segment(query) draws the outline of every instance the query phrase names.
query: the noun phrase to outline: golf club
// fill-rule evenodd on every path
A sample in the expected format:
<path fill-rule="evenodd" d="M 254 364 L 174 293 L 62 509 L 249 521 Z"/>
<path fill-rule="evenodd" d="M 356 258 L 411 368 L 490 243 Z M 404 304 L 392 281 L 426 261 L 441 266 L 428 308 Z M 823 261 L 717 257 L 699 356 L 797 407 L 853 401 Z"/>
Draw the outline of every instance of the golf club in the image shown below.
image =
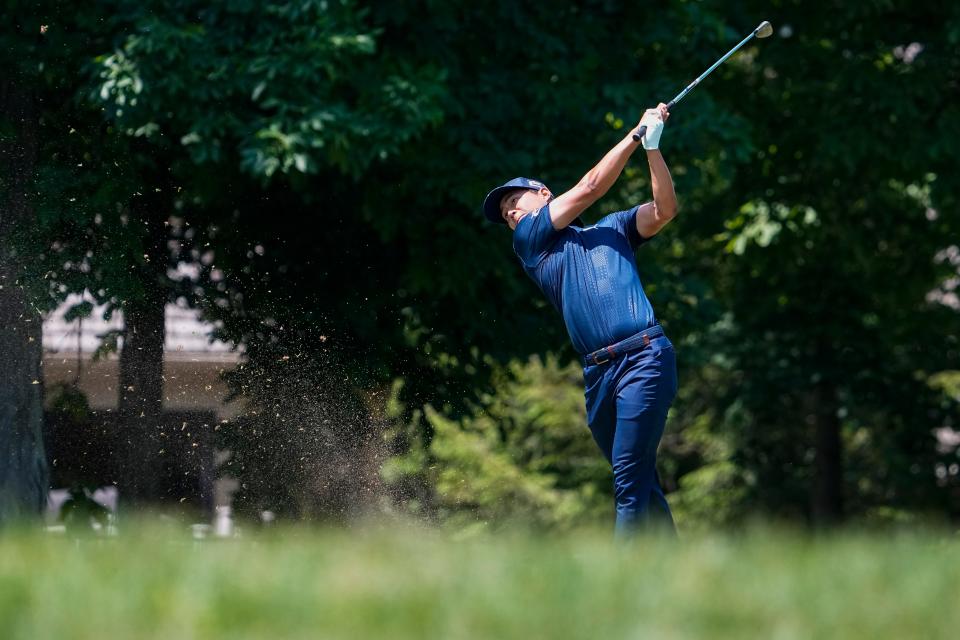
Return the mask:
<path fill-rule="evenodd" d="M 667 105 L 667 109 L 669 110 L 682 99 L 702 80 L 740 48 L 755 36 L 758 38 L 765 38 L 770 36 L 773 31 L 772 25 L 767 21 L 763 21 L 760 25 L 703 73 L 688 85 L 674 98 Z M 646 125 L 642 125 L 633 135 L 633 140 L 639 142 L 645 133 L 646 129 Z"/>

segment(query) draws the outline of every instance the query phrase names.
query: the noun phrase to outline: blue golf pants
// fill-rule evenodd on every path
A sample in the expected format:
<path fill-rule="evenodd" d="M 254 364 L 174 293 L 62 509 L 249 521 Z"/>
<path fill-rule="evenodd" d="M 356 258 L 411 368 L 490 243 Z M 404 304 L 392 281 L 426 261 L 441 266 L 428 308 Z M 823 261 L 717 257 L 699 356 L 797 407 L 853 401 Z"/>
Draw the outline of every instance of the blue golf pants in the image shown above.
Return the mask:
<path fill-rule="evenodd" d="M 633 530 L 659 524 L 672 531 L 674 526 L 671 513 L 656 473 L 656 453 L 664 428 L 668 410 L 677 392 L 676 360 L 672 344 L 666 336 L 660 336 L 642 349 L 630 352 L 598 365 L 589 365 L 584 368 L 587 420 L 594 439 L 613 468 L 616 509 L 616 532 L 618 536 L 629 534 Z"/>

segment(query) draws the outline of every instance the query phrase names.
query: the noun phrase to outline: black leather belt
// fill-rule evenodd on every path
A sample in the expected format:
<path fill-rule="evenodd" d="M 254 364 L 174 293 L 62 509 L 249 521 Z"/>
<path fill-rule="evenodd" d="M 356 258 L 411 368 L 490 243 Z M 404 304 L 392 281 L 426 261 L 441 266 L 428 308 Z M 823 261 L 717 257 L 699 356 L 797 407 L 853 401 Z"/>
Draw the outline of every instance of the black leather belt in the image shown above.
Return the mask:
<path fill-rule="evenodd" d="M 641 332 L 627 338 L 612 345 L 603 348 L 584 356 L 584 361 L 585 365 L 597 365 L 605 363 L 619 356 L 632 351 L 646 347 L 650 344 L 651 340 L 664 335 L 661 325 L 657 324 Z"/>

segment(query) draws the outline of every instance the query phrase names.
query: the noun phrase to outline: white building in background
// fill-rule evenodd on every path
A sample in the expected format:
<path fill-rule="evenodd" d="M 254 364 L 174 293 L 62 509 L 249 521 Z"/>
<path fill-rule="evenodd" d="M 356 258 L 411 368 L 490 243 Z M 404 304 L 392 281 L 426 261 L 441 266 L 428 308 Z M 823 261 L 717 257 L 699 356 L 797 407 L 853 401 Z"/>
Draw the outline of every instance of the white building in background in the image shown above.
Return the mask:
<path fill-rule="evenodd" d="M 199 311 L 176 304 L 167 304 L 165 314 L 164 387 L 164 410 L 206 410 L 216 412 L 218 420 L 233 417 L 238 412 L 235 403 L 224 404 L 228 391 L 219 375 L 237 364 L 242 351 L 224 342 L 210 340 L 214 327 L 201 319 Z M 118 404 L 118 358 L 115 352 L 94 362 L 93 355 L 102 344 L 104 334 L 124 329 L 122 313 L 116 310 L 109 321 L 103 319 L 105 306 L 95 307 L 90 317 L 81 320 L 65 321 L 65 313 L 73 306 L 83 301 L 82 295 L 74 294 L 43 321 L 44 380 L 47 387 L 62 382 L 74 382 L 87 396 L 93 410 L 115 410 Z"/>
<path fill-rule="evenodd" d="M 165 330 L 163 407 L 165 411 L 213 412 L 217 422 L 232 418 L 239 413 L 239 402 L 225 402 L 229 390 L 220 375 L 231 369 L 240 361 L 242 350 L 224 342 L 210 339 L 214 327 L 201 319 L 199 311 L 177 304 L 167 304 L 165 312 Z M 84 300 L 83 296 L 75 293 L 43 320 L 43 371 L 45 388 L 50 389 L 59 383 L 74 384 L 85 394 L 94 412 L 112 412 L 118 408 L 119 359 L 117 353 L 110 353 L 94 360 L 94 355 L 103 343 L 103 335 L 124 329 L 122 312 L 114 312 L 109 321 L 104 319 L 104 307 L 95 307 L 91 315 L 83 319 L 67 321 L 64 316 L 70 308 Z M 230 497 L 236 482 L 228 479 L 214 482 L 214 505 L 217 513 L 229 512 Z M 68 494 L 65 489 L 55 489 L 50 492 L 48 504 L 48 518 L 54 520 Z M 94 499 L 114 511 L 117 503 L 116 487 L 104 487 L 94 495 Z M 223 459 L 223 452 L 215 452 L 218 461 Z"/>

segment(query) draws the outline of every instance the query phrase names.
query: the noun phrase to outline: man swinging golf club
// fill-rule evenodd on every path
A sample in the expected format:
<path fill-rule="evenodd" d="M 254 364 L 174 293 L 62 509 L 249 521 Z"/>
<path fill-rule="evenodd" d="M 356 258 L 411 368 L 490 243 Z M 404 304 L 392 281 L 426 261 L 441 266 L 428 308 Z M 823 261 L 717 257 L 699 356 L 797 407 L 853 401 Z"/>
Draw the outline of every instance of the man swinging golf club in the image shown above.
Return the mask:
<path fill-rule="evenodd" d="M 634 251 L 660 231 L 677 214 L 677 201 L 671 177 L 658 146 L 665 120 L 669 117 L 667 104 L 645 112 L 638 126 L 643 135 L 628 134 L 601 159 L 572 189 L 556 197 L 542 182 L 518 177 L 491 191 L 484 200 L 483 211 L 490 221 L 506 224 L 513 232 L 513 247 L 524 269 L 562 315 L 575 349 L 584 356 L 585 392 L 589 430 L 613 469 L 616 506 L 616 531 L 619 536 L 652 522 L 660 522 L 673 530 L 672 516 L 655 471 L 656 455 L 669 408 L 677 392 L 676 364 L 672 344 L 666 337 L 645 294 L 636 267 Z M 653 201 L 608 215 L 589 228 L 575 226 L 581 213 L 605 194 L 619 177 L 626 163 L 642 142 L 650 168 Z"/>
<path fill-rule="evenodd" d="M 484 202 L 484 212 L 491 221 L 507 224 L 514 233 L 513 246 L 525 270 L 562 314 L 575 349 L 584 355 L 587 417 L 594 439 L 613 468 L 618 534 L 623 534 L 654 520 L 673 528 L 672 516 L 655 471 L 656 450 L 664 429 L 667 413 L 677 390 L 676 365 L 672 344 L 665 336 L 644 293 L 632 252 L 652 237 L 677 214 L 677 202 L 671 177 L 657 145 L 670 110 L 720 65 L 751 40 L 771 37 L 773 26 L 765 20 L 668 103 L 646 111 L 636 130 L 623 139 L 572 189 L 555 198 L 543 183 L 519 177 L 489 192 Z M 580 214 L 609 190 L 640 142 L 645 149 L 651 173 L 653 201 L 609 215 L 590 228 L 575 228 Z"/>

